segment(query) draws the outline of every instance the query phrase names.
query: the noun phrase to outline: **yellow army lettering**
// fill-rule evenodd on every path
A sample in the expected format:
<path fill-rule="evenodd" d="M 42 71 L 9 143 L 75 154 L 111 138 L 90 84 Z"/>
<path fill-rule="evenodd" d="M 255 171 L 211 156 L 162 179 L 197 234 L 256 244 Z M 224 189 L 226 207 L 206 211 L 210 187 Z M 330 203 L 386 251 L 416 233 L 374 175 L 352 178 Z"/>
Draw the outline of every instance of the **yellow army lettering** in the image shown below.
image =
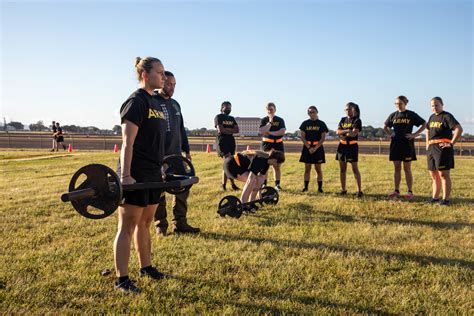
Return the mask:
<path fill-rule="evenodd" d="M 281 122 L 272 122 L 272 126 L 279 126 L 279 123 Z"/>
<path fill-rule="evenodd" d="M 393 123 L 394 124 L 410 124 L 410 119 L 406 118 L 398 118 L 400 119 L 395 119 Z"/>
<path fill-rule="evenodd" d="M 306 129 L 308 131 L 314 131 L 312 130 L 317 131 L 321 128 L 318 126 L 307 126 Z"/>
<path fill-rule="evenodd" d="M 441 128 L 442 126 L 442 122 L 430 122 L 430 128 Z"/>
<path fill-rule="evenodd" d="M 157 109 L 154 109 L 150 108 L 149 111 L 148 119 L 153 118 L 165 119 L 164 113 L 156 110 Z"/>
<path fill-rule="evenodd" d="M 233 125 L 233 121 L 223 121 L 222 124 L 225 125 Z"/>
<path fill-rule="evenodd" d="M 346 129 L 347 128 L 352 128 L 352 123 L 343 123 L 342 126 L 342 128 Z"/>

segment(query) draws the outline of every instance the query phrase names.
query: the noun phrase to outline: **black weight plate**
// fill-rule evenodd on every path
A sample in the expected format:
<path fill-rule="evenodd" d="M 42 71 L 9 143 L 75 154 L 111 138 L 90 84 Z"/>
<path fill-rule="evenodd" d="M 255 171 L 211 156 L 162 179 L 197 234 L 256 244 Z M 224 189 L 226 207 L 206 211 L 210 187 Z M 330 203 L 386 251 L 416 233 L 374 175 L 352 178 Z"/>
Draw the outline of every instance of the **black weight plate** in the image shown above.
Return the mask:
<path fill-rule="evenodd" d="M 233 217 L 238 218 L 242 215 L 242 210 L 241 203 L 240 199 L 234 196 L 228 195 L 230 196 L 226 196 L 220 200 L 217 213 L 222 217 L 226 215 Z"/>
<path fill-rule="evenodd" d="M 170 181 L 176 176 L 180 176 L 195 177 L 195 171 L 194 167 L 191 162 L 191 161 L 181 155 L 171 155 L 165 157 L 163 162 L 162 171 L 165 181 Z M 192 183 L 191 185 L 173 188 L 167 188 L 165 191 L 171 194 L 179 194 L 188 191 L 192 187 Z"/>
<path fill-rule="evenodd" d="M 83 216 L 92 219 L 102 219 L 112 214 L 119 206 L 122 196 L 122 190 L 118 176 L 112 169 L 104 165 L 98 164 L 90 164 L 79 169 L 73 176 L 70 181 L 69 188 L 69 192 L 83 189 L 92 188 L 97 192 L 95 196 L 71 201 L 72 204 L 76 211 Z M 82 183 L 78 184 L 76 182 L 85 176 L 86 178 Z"/>
<path fill-rule="evenodd" d="M 278 203 L 279 199 L 279 195 L 277 190 L 272 187 L 268 186 L 264 186 L 260 191 L 260 199 L 263 203 L 268 204 L 272 204 L 274 205 Z"/>

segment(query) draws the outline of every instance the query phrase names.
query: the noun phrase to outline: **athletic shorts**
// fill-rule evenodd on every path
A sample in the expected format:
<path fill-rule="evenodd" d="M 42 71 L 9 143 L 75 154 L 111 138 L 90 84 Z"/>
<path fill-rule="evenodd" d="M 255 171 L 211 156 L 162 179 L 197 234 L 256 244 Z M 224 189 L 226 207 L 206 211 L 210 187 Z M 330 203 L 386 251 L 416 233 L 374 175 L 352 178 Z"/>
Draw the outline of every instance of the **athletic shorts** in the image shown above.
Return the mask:
<path fill-rule="evenodd" d="M 225 157 L 229 155 L 233 155 L 235 154 L 236 146 L 235 139 L 231 138 L 233 139 L 229 139 L 223 142 L 218 143 L 217 149 L 217 153 L 219 157 Z"/>
<path fill-rule="evenodd" d="M 453 147 L 448 147 L 442 148 L 437 144 L 429 145 L 427 153 L 427 162 L 429 171 L 442 170 L 448 170 L 454 168 L 454 152 Z"/>
<path fill-rule="evenodd" d="M 122 204 L 128 204 L 142 207 L 146 207 L 148 205 L 158 204 L 160 200 L 161 195 L 165 193 L 163 189 L 142 189 L 144 190 L 124 191 L 123 194 Z M 156 182 L 163 182 L 161 168 L 146 169 L 140 168 L 134 168 L 132 165 L 131 172 L 131 176 L 135 179 L 137 183 Z M 120 176 L 120 165 L 117 172 Z"/>
<path fill-rule="evenodd" d="M 325 153 L 324 148 L 323 146 L 319 147 L 317 151 L 312 154 L 310 154 L 309 149 L 305 146 L 303 146 L 300 158 L 300 162 L 312 164 L 320 164 L 325 163 Z"/>
<path fill-rule="evenodd" d="M 64 137 L 62 136 L 57 136 L 57 142 L 64 142 Z"/>
<path fill-rule="evenodd" d="M 228 179 L 237 179 L 238 175 L 242 174 L 249 171 L 245 169 L 237 165 L 237 164 L 233 156 L 230 156 L 224 159 L 223 169 Z"/>
<path fill-rule="evenodd" d="M 390 145 L 390 149 L 389 160 L 392 161 L 404 161 L 404 162 L 417 160 L 416 155 L 414 141 L 406 139 L 407 140 L 402 140 L 392 139 Z"/>
<path fill-rule="evenodd" d="M 358 160 L 358 144 L 345 144 L 339 143 L 337 150 L 336 156 L 336 160 L 342 161 L 345 162 L 357 162 Z"/>
<path fill-rule="evenodd" d="M 262 142 L 261 147 L 262 150 L 267 152 L 273 149 L 276 150 L 284 152 L 284 147 L 283 142 L 276 143 Z"/>

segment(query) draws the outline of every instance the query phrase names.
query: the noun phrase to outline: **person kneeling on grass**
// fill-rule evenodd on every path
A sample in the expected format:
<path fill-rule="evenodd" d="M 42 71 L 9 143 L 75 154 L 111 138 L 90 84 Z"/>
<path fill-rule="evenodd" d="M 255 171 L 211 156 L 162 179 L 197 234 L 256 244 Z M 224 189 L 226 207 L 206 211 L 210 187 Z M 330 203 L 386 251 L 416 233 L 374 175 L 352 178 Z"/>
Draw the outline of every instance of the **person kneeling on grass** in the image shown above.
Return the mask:
<path fill-rule="evenodd" d="M 224 170 L 228 179 L 237 179 L 237 180 L 245 183 L 241 196 L 241 203 L 247 203 L 256 200 L 260 189 L 262 185 L 265 181 L 267 176 L 267 172 L 270 166 L 275 166 L 285 162 L 285 157 L 283 152 L 276 150 L 272 150 L 268 152 L 247 150 L 226 158 L 224 162 Z"/>

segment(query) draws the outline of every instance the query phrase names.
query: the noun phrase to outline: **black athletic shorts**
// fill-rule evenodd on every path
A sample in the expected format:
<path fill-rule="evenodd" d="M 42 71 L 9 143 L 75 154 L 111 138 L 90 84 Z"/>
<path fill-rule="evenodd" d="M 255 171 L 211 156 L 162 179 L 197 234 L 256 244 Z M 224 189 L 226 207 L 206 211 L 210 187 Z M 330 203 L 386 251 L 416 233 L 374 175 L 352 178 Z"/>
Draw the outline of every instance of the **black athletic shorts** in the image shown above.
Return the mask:
<path fill-rule="evenodd" d="M 244 173 L 249 171 L 237 165 L 237 163 L 232 155 L 228 157 L 224 159 L 223 169 L 226 175 L 229 179 L 237 179 L 237 176 Z"/>
<path fill-rule="evenodd" d="M 142 207 L 146 207 L 148 205 L 158 204 L 160 200 L 161 195 L 165 193 L 163 189 L 143 189 L 145 190 L 123 191 L 123 197 L 122 204 L 128 204 Z M 135 168 L 132 164 L 131 172 L 131 176 L 135 179 L 137 183 L 154 182 L 163 182 L 161 168 L 146 169 L 140 168 Z M 117 172 L 120 176 L 120 165 Z"/>
<path fill-rule="evenodd" d="M 392 139 L 390 145 L 390 149 L 389 160 L 392 161 L 404 161 L 404 162 L 417 160 L 416 155 L 414 141 L 406 139 L 407 140 L 402 140 Z"/>
<path fill-rule="evenodd" d="M 225 157 L 229 155 L 233 155 L 235 154 L 236 146 L 235 139 L 233 138 L 231 139 L 227 139 L 226 141 L 218 143 L 217 149 L 217 153 L 219 157 Z"/>
<path fill-rule="evenodd" d="M 427 157 L 427 162 L 429 171 L 442 170 L 448 170 L 454 168 L 454 152 L 453 147 L 448 147 L 442 148 L 437 144 L 432 144 L 428 146 Z"/>
<path fill-rule="evenodd" d="M 345 162 L 357 162 L 358 160 L 358 144 L 345 144 L 339 143 L 337 150 L 336 156 L 336 160 L 342 161 Z"/>
<path fill-rule="evenodd" d="M 284 152 L 284 147 L 283 142 L 276 143 L 262 142 L 261 147 L 262 150 L 268 152 L 266 151 L 270 151 L 272 149 Z"/>
<path fill-rule="evenodd" d="M 57 136 L 57 140 L 56 138 L 57 142 L 64 142 L 64 137 L 62 136 Z"/>
<path fill-rule="evenodd" d="M 317 151 L 312 154 L 310 154 L 309 149 L 305 146 L 303 146 L 303 147 L 299 161 L 304 163 L 315 164 L 320 164 L 325 163 L 325 153 L 324 148 L 323 146 L 319 147 Z"/>

